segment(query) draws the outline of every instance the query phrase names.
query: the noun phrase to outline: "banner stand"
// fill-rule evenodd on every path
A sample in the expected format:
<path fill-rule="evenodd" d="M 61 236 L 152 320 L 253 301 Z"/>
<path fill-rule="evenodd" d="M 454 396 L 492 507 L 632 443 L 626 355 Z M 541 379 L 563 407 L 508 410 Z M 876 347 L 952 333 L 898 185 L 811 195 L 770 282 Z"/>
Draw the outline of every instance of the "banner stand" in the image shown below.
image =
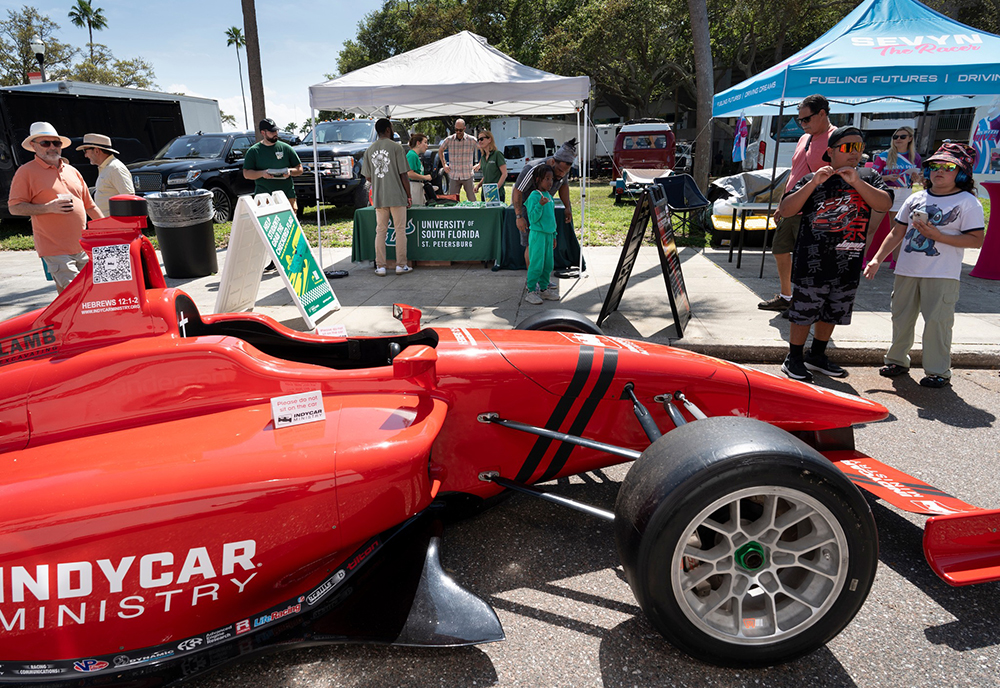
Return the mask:
<path fill-rule="evenodd" d="M 316 259 L 292 208 L 282 191 L 271 193 L 239 197 L 235 211 L 227 254 L 223 267 L 215 309 L 216 313 L 252 310 L 255 304 L 264 266 L 269 261 L 273 261 L 285 286 L 310 330 L 316 329 L 316 320 L 327 313 L 340 309 L 340 304 Z"/>

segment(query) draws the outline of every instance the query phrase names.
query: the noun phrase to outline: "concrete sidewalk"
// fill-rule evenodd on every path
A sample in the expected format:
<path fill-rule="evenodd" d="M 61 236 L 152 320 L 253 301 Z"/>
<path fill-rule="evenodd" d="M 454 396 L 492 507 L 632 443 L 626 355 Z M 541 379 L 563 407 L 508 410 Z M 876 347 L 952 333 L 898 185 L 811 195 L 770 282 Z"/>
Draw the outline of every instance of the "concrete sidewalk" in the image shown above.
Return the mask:
<path fill-rule="evenodd" d="M 509 328 L 544 308 L 572 308 L 596 321 L 622 251 L 617 247 L 594 247 L 583 250 L 588 269 L 582 278 L 558 280 L 563 301 L 534 306 L 523 302 L 525 271 L 492 271 L 478 263 L 436 267 L 419 267 L 409 275 L 377 277 L 370 263 L 351 263 L 349 248 L 324 250 L 324 266 L 350 271 L 349 277 L 330 281 L 343 309 L 323 317 L 321 325 L 343 324 L 351 335 L 371 335 L 400 332 L 402 326 L 390 316 L 392 303 L 402 302 L 422 309 L 424 326 L 450 327 Z M 745 250 L 741 270 L 728 261 L 728 250 L 681 250 L 682 266 L 693 315 L 681 338 L 676 334 L 656 247 L 643 245 L 617 312 L 602 325 L 607 334 L 670 344 L 740 362 L 780 362 L 787 350 L 788 322 L 776 313 L 757 310 L 758 301 L 771 297 L 778 287 L 773 258 L 767 256 L 763 279 L 759 278 L 761 249 Z M 1000 282 L 968 277 L 980 253 L 968 249 L 954 331 L 953 364 L 957 367 L 995 367 L 1000 359 Z M 889 304 L 893 278 L 892 271 L 884 267 L 873 282 L 862 280 L 851 325 L 836 328 L 830 354 L 837 363 L 880 366 L 891 335 Z M 0 321 L 49 304 L 56 294 L 53 284 L 44 280 L 39 258 L 32 252 L 0 252 Z M 276 273 L 264 275 L 255 309 L 296 330 L 306 327 Z M 203 313 L 213 313 L 220 275 L 187 280 L 167 279 L 168 284 L 188 292 Z M 913 366 L 919 366 L 919 339 L 922 323 L 918 322 Z M 218 256 L 220 269 L 227 255 L 223 250 Z"/>

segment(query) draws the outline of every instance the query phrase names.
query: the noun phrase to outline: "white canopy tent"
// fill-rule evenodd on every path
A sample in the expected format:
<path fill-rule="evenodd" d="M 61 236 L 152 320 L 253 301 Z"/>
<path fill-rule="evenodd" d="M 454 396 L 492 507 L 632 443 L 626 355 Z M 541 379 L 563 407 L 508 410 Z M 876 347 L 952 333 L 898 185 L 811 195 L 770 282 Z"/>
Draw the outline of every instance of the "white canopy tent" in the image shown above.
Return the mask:
<path fill-rule="evenodd" d="M 589 96 L 590 81 L 588 76 L 564 77 L 526 66 L 489 45 L 485 38 L 466 30 L 449 37 L 354 71 L 332 80 L 310 87 L 310 104 L 313 109 L 339 110 L 365 116 L 378 113 L 397 118 L 413 118 L 476 115 L 546 115 L 579 112 Z"/>
<path fill-rule="evenodd" d="M 397 118 L 456 117 L 472 115 L 546 115 L 576 113 L 581 173 L 580 200 L 580 227 L 585 223 L 585 185 L 588 174 L 586 140 L 581 134 L 581 113 L 585 123 L 588 119 L 589 76 L 564 77 L 523 65 L 490 45 L 485 38 L 467 30 L 309 88 L 313 121 L 317 110 L 336 110 L 363 116 L 378 115 Z M 314 136 L 314 157 L 318 156 Z"/>

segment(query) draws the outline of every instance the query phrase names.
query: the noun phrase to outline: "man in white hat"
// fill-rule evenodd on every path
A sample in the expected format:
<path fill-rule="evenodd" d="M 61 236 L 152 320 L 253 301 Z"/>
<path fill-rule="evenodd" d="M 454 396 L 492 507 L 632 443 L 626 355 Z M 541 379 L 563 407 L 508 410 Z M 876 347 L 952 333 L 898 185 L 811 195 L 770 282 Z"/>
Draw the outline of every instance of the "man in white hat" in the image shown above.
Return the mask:
<path fill-rule="evenodd" d="M 104 215 L 94 202 L 80 173 L 61 156 L 62 150 L 72 144 L 69 139 L 59 135 L 53 126 L 46 122 L 36 122 L 31 125 L 29 136 L 22 143 L 22 148 L 35 153 L 34 159 L 18 168 L 11 182 L 8 209 L 11 214 L 31 217 L 35 248 L 53 278 L 59 292 L 66 288 L 88 261 L 87 254 L 81 250 L 80 240 L 88 217 L 99 220 Z"/>
<path fill-rule="evenodd" d="M 89 133 L 84 136 L 82 145 L 77 147 L 93 165 L 98 167 L 99 173 L 95 187 L 94 199 L 98 207 L 105 216 L 109 215 L 109 200 L 112 196 L 124 194 L 134 195 L 134 187 L 132 177 L 126 166 L 115 157 L 119 152 L 111 147 L 111 139 L 103 134 Z"/>

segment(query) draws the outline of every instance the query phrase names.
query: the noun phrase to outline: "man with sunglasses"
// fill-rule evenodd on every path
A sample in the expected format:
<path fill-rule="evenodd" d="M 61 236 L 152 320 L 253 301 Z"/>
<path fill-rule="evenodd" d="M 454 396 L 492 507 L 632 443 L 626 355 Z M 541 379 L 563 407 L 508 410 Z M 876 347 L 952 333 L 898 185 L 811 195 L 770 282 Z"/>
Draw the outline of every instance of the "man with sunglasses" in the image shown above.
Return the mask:
<path fill-rule="evenodd" d="M 788 191 L 805 175 L 816 171 L 824 166 L 823 157 L 827 149 L 829 135 L 835 128 L 829 121 L 829 102 L 823 95 L 815 94 L 804 98 L 798 109 L 797 121 L 804 131 L 797 144 L 792 160 L 792 167 L 785 187 Z M 771 299 L 757 304 L 760 310 L 783 311 L 788 309 L 791 298 L 792 251 L 800 225 L 799 215 L 784 216 L 779 210 L 773 214 L 777 224 L 772 243 L 772 247 L 780 283 L 780 292 Z"/>
<path fill-rule="evenodd" d="M 862 269 L 868 223 L 872 212 L 887 212 L 892 205 L 893 195 L 879 175 L 869 168 L 857 169 L 865 146 L 860 129 L 848 126 L 836 129 L 828 136 L 828 147 L 822 156 L 827 165 L 801 178 L 782 198 L 778 210 L 785 218 L 801 213 L 801 227 L 796 240 L 792 257 L 792 298 L 787 312 L 790 323 L 789 352 L 781 369 L 789 378 L 806 381 L 812 380 L 812 371 L 835 377 L 844 377 L 848 372 L 828 359 L 826 349 L 836 325 L 849 325 Z M 812 345 L 808 354 L 803 350 L 811 327 L 814 327 Z"/>
<path fill-rule="evenodd" d="M 45 121 L 31 124 L 29 136 L 22 142 L 22 148 L 35 154 L 33 160 L 19 167 L 11 182 L 8 204 L 10 214 L 30 217 L 35 248 L 60 293 L 73 280 L 89 259 L 79 243 L 88 218 L 98 219 L 104 216 L 95 203 L 81 174 L 62 157 L 62 150 L 71 145 L 70 139 L 59 135 L 53 126 Z"/>
<path fill-rule="evenodd" d="M 467 201 L 477 201 L 475 195 L 473 166 L 478 143 L 474 137 L 466 135 L 466 122 L 462 119 L 456 119 L 454 127 L 455 133 L 445 138 L 439 146 L 439 154 L 443 161 L 446 150 L 448 154 L 448 160 L 442 169 L 449 177 L 448 193 L 460 194 L 461 189 L 465 189 Z"/>

